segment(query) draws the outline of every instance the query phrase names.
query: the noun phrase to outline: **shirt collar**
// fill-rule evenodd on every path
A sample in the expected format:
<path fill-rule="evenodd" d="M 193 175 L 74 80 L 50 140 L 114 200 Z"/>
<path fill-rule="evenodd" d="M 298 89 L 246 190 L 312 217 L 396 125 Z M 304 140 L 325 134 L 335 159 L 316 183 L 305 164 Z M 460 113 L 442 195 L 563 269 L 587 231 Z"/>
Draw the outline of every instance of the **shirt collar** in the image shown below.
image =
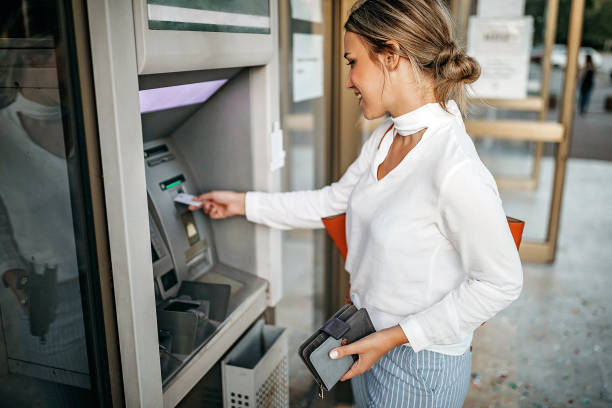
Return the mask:
<path fill-rule="evenodd" d="M 457 104 L 452 100 L 447 101 L 447 108 L 449 112 L 446 112 L 437 102 L 426 104 L 414 110 L 399 116 L 391 118 L 395 129 L 398 134 L 404 136 L 410 135 L 429 127 L 437 121 L 439 121 L 441 115 L 446 115 L 450 114 L 461 117 Z"/>
<path fill-rule="evenodd" d="M 17 93 L 16 98 L 11 107 L 14 112 L 19 112 L 27 116 L 38 120 L 53 121 L 59 121 L 62 117 L 61 107 L 58 105 L 52 106 L 44 105 L 26 98 L 21 93 Z"/>

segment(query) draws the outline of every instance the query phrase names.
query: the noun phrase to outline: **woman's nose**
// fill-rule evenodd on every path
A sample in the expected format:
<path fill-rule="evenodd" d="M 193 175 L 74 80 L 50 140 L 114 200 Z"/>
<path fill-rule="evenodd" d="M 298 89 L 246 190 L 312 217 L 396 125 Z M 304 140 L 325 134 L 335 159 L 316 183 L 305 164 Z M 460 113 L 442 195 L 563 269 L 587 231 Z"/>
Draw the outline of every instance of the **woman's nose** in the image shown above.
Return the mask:
<path fill-rule="evenodd" d="M 351 79 L 351 78 L 350 74 L 347 78 L 346 82 L 345 83 L 345 87 L 350 89 L 350 87 L 351 89 L 354 85 Z"/>

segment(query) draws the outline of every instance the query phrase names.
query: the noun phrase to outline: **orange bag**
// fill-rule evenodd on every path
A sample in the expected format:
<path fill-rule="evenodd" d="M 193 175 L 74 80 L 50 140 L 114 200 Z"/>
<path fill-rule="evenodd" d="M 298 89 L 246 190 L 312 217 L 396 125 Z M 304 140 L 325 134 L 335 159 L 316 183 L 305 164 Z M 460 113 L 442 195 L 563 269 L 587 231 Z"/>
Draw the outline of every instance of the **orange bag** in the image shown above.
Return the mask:
<path fill-rule="evenodd" d="M 346 215 L 347 214 L 343 213 L 338 215 L 322 218 L 322 221 L 330 237 L 338 249 L 343 259 L 346 259 L 348 248 L 347 249 L 346 232 Z"/>
<path fill-rule="evenodd" d="M 506 216 L 507 220 L 509 224 L 510 229 L 518 251 L 519 247 L 520 248 L 525 222 L 514 218 Z"/>
<path fill-rule="evenodd" d="M 343 259 L 346 259 L 347 253 L 348 251 L 346 237 L 346 214 L 343 214 L 322 218 L 322 221 L 328 233 L 338 249 Z M 511 233 L 517 248 L 517 251 L 519 249 L 525 224 L 525 222 L 511 217 L 507 217 Z M 350 284 L 349 289 L 345 303 L 350 303 Z"/>

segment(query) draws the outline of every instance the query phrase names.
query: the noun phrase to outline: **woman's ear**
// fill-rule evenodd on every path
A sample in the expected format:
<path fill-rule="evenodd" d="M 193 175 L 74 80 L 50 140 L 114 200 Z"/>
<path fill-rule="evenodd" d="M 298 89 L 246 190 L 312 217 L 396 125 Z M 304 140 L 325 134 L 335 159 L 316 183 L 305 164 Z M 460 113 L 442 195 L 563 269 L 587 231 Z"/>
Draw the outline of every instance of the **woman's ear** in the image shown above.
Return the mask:
<path fill-rule="evenodd" d="M 399 46 L 397 42 L 392 40 L 390 40 L 385 43 L 388 47 L 388 48 L 383 54 L 384 59 L 384 63 L 386 67 L 389 72 L 396 70 L 399 64 L 400 59 L 399 50 Z"/>

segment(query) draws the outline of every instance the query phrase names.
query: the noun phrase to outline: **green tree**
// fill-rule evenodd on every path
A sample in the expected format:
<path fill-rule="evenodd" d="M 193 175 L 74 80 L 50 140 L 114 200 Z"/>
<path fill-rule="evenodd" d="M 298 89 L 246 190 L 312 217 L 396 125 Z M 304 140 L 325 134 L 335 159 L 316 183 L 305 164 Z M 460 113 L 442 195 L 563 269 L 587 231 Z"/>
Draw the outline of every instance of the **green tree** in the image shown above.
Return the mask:
<path fill-rule="evenodd" d="M 612 39 L 612 0 L 586 0 L 583 27 L 583 36 L 582 45 L 601 49 L 607 39 Z M 545 21 L 547 0 L 526 0 L 525 14 L 533 16 L 534 20 L 534 43 L 538 44 L 542 43 L 544 39 Z M 571 5 L 571 0 L 559 0 L 559 10 L 555 43 L 567 43 L 569 18 Z"/>

